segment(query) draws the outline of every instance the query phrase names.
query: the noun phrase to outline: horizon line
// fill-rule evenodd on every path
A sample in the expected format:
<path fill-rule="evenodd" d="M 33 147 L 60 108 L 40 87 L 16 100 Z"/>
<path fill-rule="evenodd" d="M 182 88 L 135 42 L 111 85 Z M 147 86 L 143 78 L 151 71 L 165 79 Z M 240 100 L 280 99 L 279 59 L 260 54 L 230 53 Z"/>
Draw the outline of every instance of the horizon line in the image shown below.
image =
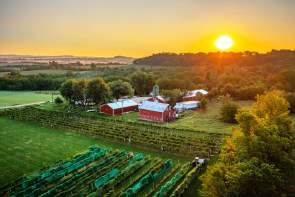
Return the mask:
<path fill-rule="evenodd" d="M 105 56 L 85 55 L 75 55 L 71 54 L 53 55 L 44 55 L 24 54 L 10 54 L 0 53 L 0 56 L 18 56 L 37 57 L 65 57 L 92 58 L 116 58 L 120 57 L 127 58 L 134 58 L 132 59 L 146 57 L 151 56 L 157 54 L 171 53 L 172 54 L 194 54 L 203 53 L 207 54 L 214 53 L 242 53 L 249 52 L 261 54 L 265 54 L 269 53 L 273 51 L 290 51 L 295 52 L 295 48 L 293 49 L 288 49 L 282 48 L 280 49 L 272 49 L 267 51 L 261 52 L 253 50 L 235 51 L 224 51 L 220 50 L 212 51 L 203 52 L 205 51 L 189 52 L 178 52 L 164 51 L 160 52 L 152 53 L 148 55 L 139 57 L 122 55 Z"/>

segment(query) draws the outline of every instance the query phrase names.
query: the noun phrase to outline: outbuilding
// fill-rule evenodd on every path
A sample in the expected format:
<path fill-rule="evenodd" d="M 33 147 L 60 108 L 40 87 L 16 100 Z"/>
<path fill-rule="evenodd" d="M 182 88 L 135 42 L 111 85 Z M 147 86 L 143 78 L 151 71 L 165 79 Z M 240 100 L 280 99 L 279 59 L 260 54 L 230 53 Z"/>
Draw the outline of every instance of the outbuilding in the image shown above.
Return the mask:
<path fill-rule="evenodd" d="M 180 102 L 176 103 L 175 107 L 174 107 L 177 112 L 182 112 L 186 110 L 191 110 L 195 109 L 199 107 L 200 103 L 199 101 L 183 101 L 185 102 Z"/>
<path fill-rule="evenodd" d="M 129 99 L 135 102 L 139 105 L 143 102 L 151 98 L 152 97 L 141 97 L 135 96 Z"/>
<path fill-rule="evenodd" d="M 157 96 L 153 97 L 150 97 L 148 100 L 148 101 L 162 103 L 166 103 L 166 100 L 161 96 Z"/>
<path fill-rule="evenodd" d="M 111 103 L 107 103 L 100 106 L 100 112 L 109 115 L 121 115 L 121 114 L 133 111 L 138 111 L 138 104 L 132 100 L 128 99 L 126 100 L 122 100 L 115 102 Z"/>
<path fill-rule="evenodd" d="M 168 105 L 170 104 L 156 102 L 146 101 L 144 101 L 139 107 L 139 118 L 142 120 L 154 121 L 159 122 L 167 122 L 175 119 L 176 114 L 174 109 L 170 108 L 172 107 Z"/>
<path fill-rule="evenodd" d="M 192 101 L 196 100 L 198 95 L 201 95 L 203 97 L 207 97 L 208 93 L 208 91 L 202 89 L 198 89 L 196 90 L 188 91 L 184 97 L 183 98 L 184 101 Z"/>

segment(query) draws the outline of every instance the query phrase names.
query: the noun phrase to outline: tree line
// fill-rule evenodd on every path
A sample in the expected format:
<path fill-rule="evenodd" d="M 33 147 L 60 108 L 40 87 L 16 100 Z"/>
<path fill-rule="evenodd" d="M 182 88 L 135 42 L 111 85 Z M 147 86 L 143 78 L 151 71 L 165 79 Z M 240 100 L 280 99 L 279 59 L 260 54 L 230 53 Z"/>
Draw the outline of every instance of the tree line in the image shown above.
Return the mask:
<path fill-rule="evenodd" d="M 295 60 L 295 50 L 273 50 L 266 53 L 261 53 L 249 51 L 241 52 L 213 52 L 205 53 L 201 52 L 197 53 L 179 53 L 181 54 L 173 53 L 160 53 L 145 57 L 136 59 L 133 63 L 139 65 L 167 66 L 172 67 L 180 67 L 201 66 L 222 65 L 224 66 L 235 65 L 251 67 L 253 66 L 262 65 L 268 67 L 272 69 L 279 69 L 283 66 L 294 66 L 293 63 Z"/>
<path fill-rule="evenodd" d="M 95 104 L 96 105 L 110 101 L 112 98 L 117 100 L 122 97 L 127 96 L 129 97 L 134 95 L 134 91 L 135 93 L 144 95 L 148 94 L 151 90 L 154 84 L 152 80 L 151 76 L 143 72 L 135 72 L 131 77 L 131 83 L 127 82 L 120 79 L 112 81 L 108 83 L 101 77 L 97 77 L 93 79 L 70 79 L 66 81 L 61 85 L 60 92 L 63 97 L 71 104 L 84 106 L 91 105 Z"/>
<path fill-rule="evenodd" d="M 64 81 L 64 78 L 56 77 L 55 77 L 51 75 L 42 74 L 36 75 L 30 75 L 26 76 L 22 75 L 18 72 L 11 72 L 4 76 L 5 77 L 0 77 L 0 90 L 58 90 L 61 85 Z"/>

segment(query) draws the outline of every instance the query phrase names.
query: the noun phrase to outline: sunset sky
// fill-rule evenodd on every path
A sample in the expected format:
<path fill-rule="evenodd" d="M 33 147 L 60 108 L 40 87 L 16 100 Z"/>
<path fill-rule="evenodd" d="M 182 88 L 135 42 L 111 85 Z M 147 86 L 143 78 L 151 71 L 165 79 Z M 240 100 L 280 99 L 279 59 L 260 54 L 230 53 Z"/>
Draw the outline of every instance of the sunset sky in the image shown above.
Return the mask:
<path fill-rule="evenodd" d="M 148 55 L 159 52 L 183 52 L 216 51 L 214 40 L 220 35 L 230 35 L 235 43 L 231 51 L 253 50 L 263 52 L 273 49 L 295 49 L 295 0 L 188 0 L 46 0 L 0 0 L 0 54 L 62 55 L 103 56 L 123 55 L 137 57 Z"/>

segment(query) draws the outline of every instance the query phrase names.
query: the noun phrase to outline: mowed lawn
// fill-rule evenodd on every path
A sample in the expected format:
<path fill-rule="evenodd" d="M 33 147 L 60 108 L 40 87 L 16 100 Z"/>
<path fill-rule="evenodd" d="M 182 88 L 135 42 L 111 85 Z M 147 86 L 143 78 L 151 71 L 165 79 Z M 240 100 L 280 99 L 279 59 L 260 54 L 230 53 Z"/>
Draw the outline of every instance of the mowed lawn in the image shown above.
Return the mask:
<path fill-rule="evenodd" d="M 59 130 L 46 128 L 42 127 L 37 124 L 12 120 L 0 116 L 0 186 L 17 179 L 24 174 L 28 175 L 34 172 L 36 172 L 43 168 L 51 165 L 58 161 L 70 158 L 79 153 L 83 152 L 88 149 L 89 146 L 96 144 L 101 147 L 105 147 L 109 149 L 124 149 L 126 150 L 140 152 L 165 159 L 172 158 L 174 161 L 187 162 L 187 159 L 185 159 L 160 153 L 151 152 L 128 146 L 108 142 L 92 138 L 78 134 Z"/>
<path fill-rule="evenodd" d="M 0 107 L 10 106 L 14 105 L 25 104 L 40 102 L 45 101 L 51 101 L 52 99 L 52 95 L 50 94 L 46 94 L 41 92 L 27 91 L 0 91 Z M 56 96 L 55 94 L 54 97 Z"/>
<path fill-rule="evenodd" d="M 220 120 L 220 109 L 223 103 L 219 102 L 209 102 L 206 110 L 202 110 L 188 111 L 184 112 L 179 119 L 166 125 L 167 127 L 174 128 L 181 128 L 190 129 L 198 131 L 202 131 L 214 133 L 225 133 L 230 134 L 232 130 L 233 127 L 237 127 L 237 124 L 231 124 L 225 123 Z M 253 102 L 251 101 L 238 101 L 241 107 L 249 107 Z"/>

